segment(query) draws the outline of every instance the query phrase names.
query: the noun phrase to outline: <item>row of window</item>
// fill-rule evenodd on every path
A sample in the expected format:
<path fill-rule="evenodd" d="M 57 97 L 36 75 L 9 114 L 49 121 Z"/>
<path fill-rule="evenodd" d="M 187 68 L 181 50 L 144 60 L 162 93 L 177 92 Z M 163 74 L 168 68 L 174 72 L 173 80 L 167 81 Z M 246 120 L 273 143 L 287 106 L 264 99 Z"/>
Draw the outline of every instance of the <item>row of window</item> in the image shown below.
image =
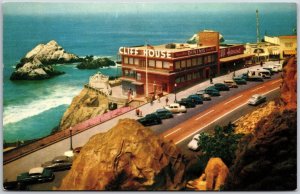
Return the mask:
<path fill-rule="evenodd" d="M 193 66 L 206 64 L 216 62 L 217 60 L 217 55 L 205 55 L 207 56 L 203 56 L 195 58 L 185 60 L 177 61 L 175 63 L 175 69 L 189 68 L 189 67 Z"/>
<path fill-rule="evenodd" d="M 148 62 L 148 67 L 159 68 L 169 69 L 172 64 L 172 63 L 165 61 L 151 60 L 146 61 Z M 127 64 L 141 66 L 145 66 L 146 64 L 146 63 L 145 59 L 136 58 L 128 57 L 124 57 L 124 64 Z"/>
<path fill-rule="evenodd" d="M 201 77 L 200 75 L 202 74 L 199 74 L 203 72 L 202 71 L 200 72 L 196 72 L 185 75 L 183 75 L 179 77 L 178 76 L 175 80 L 176 83 L 181 83 L 187 81 L 194 80 L 192 79 L 197 79 Z"/>
<path fill-rule="evenodd" d="M 141 73 L 138 73 L 132 70 L 129 70 L 125 69 L 124 72 L 124 76 L 134 78 L 138 80 L 141 80 Z"/>

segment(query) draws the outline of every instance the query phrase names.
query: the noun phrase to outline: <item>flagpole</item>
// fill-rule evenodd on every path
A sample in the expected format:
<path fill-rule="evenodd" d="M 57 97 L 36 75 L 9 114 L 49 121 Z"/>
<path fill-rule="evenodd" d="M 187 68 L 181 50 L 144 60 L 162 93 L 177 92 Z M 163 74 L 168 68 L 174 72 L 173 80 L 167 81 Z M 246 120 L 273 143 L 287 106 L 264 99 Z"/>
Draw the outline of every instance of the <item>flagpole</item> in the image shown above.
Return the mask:
<path fill-rule="evenodd" d="M 147 47 L 148 49 L 147 41 L 145 41 L 146 45 L 146 96 L 148 99 L 148 56 L 147 58 L 148 54 L 148 50 Z"/>

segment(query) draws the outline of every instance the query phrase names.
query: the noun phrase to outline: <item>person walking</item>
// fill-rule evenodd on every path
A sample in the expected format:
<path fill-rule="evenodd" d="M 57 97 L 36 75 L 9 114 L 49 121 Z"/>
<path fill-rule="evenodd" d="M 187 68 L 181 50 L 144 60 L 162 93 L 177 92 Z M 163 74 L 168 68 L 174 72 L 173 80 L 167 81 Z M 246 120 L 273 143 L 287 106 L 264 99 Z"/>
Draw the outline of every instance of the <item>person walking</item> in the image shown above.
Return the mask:
<path fill-rule="evenodd" d="M 167 95 L 165 100 L 166 104 L 167 106 L 168 104 L 168 102 L 169 100 Z"/>
<path fill-rule="evenodd" d="M 160 95 L 159 96 L 158 94 L 157 99 L 160 104 Z"/>
<path fill-rule="evenodd" d="M 213 84 L 213 79 L 211 75 L 210 78 L 210 84 Z"/>

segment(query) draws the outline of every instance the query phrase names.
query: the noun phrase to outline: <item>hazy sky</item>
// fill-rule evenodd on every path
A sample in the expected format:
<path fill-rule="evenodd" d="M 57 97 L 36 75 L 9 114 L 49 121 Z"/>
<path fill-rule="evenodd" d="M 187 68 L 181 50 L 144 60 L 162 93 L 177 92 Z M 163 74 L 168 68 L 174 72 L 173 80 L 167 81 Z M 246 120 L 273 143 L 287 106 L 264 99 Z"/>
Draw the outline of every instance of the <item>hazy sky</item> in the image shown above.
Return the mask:
<path fill-rule="evenodd" d="M 287 11 L 296 12 L 296 4 L 292 3 L 162 3 L 105 3 L 101 2 L 71 3 L 65 3 L 55 2 L 51 3 L 39 2 L 29 3 L 19 2 L 15 3 L 9 2 L 11 3 L 3 3 L 3 11 L 5 15 L 33 15 L 70 14 L 83 14 L 112 13 L 125 13 L 160 12 L 192 12 L 196 11 L 207 12 L 243 12 L 252 11 L 258 9 L 262 12 L 266 12 Z"/>

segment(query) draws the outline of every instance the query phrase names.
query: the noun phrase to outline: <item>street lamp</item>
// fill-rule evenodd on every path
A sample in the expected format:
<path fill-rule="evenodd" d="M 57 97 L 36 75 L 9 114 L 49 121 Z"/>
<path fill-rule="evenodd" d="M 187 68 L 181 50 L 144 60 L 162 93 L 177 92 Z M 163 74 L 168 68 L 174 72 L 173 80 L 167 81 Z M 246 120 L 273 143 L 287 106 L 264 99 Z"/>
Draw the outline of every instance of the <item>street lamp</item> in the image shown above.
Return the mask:
<path fill-rule="evenodd" d="M 70 136 L 70 150 L 73 150 L 72 143 L 72 127 L 69 128 Z"/>
<path fill-rule="evenodd" d="M 176 91 L 177 83 L 175 83 L 174 85 L 174 89 L 175 99 L 174 101 L 176 104 L 177 100 L 176 95 Z"/>
<path fill-rule="evenodd" d="M 234 68 L 233 77 L 235 77 L 236 64 L 235 62 L 234 64 Z"/>

